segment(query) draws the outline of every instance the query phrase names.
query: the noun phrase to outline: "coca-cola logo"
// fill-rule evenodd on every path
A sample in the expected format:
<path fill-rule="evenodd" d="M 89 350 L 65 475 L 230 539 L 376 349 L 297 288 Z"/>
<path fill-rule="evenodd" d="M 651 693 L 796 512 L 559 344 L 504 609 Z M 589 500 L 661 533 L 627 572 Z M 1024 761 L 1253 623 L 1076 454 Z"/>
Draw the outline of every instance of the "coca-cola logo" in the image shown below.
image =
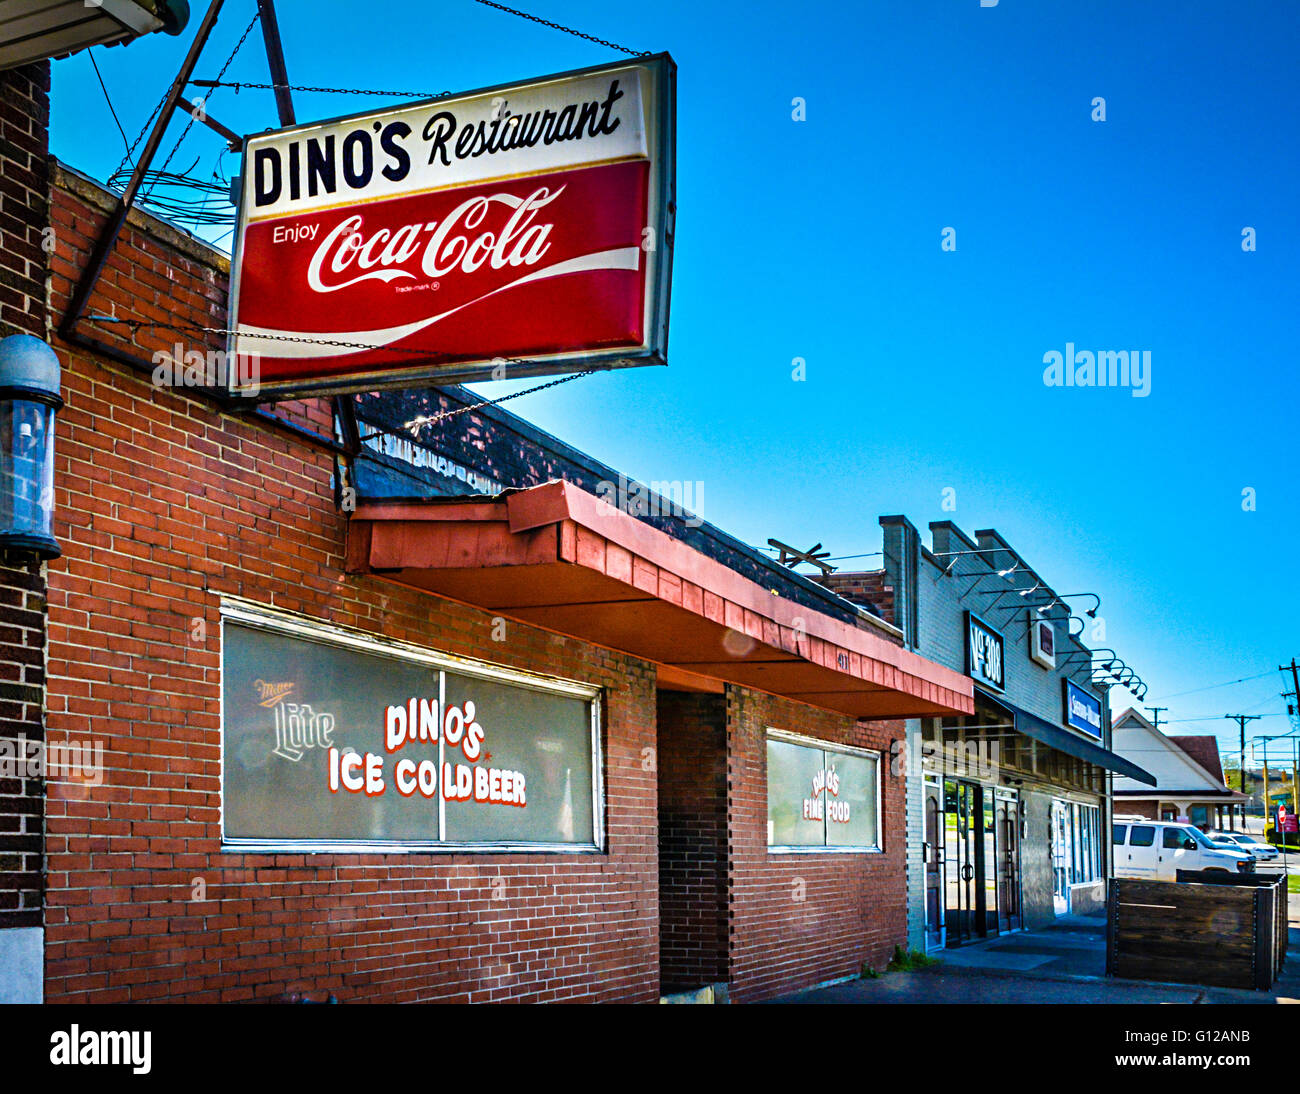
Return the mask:
<path fill-rule="evenodd" d="M 505 192 L 476 196 L 462 202 L 440 220 L 406 224 L 396 228 L 381 227 L 367 235 L 364 215 L 357 213 L 347 217 L 324 237 L 311 258 L 307 272 L 307 284 L 317 293 L 335 292 L 368 280 L 391 282 L 399 279 L 440 278 L 457 271 L 471 275 L 486 264 L 491 270 L 535 265 L 548 253 L 553 223 L 537 223 L 538 212 L 559 197 L 565 189 L 542 186 L 524 198 Z M 489 213 L 510 212 L 504 223 L 493 229 Z M 409 266 L 418 266 L 419 275 Z"/>

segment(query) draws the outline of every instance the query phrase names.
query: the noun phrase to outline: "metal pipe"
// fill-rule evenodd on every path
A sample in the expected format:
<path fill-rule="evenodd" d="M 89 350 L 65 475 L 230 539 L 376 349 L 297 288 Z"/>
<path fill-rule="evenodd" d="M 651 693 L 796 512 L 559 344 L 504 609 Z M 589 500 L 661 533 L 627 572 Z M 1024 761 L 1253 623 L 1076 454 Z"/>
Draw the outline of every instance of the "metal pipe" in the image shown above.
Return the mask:
<path fill-rule="evenodd" d="M 183 64 L 168 92 L 153 129 L 135 166 L 128 184 L 103 229 L 73 292 L 68 309 L 60 325 L 60 332 L 66 340 L 80 319 L 125 222 L 146 172 L 156 153 L 201 53 L 215 25 L 224 0 L 212 0 Z"/>

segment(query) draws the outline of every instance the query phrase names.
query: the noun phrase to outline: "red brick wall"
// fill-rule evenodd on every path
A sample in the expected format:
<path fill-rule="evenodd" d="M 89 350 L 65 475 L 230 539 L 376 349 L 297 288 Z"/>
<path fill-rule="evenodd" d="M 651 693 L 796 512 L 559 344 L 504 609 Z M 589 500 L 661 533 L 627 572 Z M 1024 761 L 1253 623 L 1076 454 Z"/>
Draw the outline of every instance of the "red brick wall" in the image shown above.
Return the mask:
<path fill-rule="evenodd" d="M 692 989 L 727 980 L 727 817 L 726 706 L 722 695 L 661 691 L 658 697 L 658 723 L 660 938 L 660 972 L 663 992 Z"/>
<path fill-rule="evenodd" d="M 739 1002 L 755 1001 L 859 972 L 864 961 L 881 970 L 897 945 L 907 944 L 904 779 L 888 774 L 890 742 L 904 736 L 903 723 L 863 723 L 746 689 L 730 688 L 727 696 L 731 822 L 729 855 L 732 1000 Z M 883 755 L 881 769 L 883 854 L 770 854 L 767 849 L 766 729 L 780 729 L 832 742 L 879 750 Z"/>
<path fill-rule="evenodd" d="M 16 762 L 21 749 L 30 755 L 32 746 L 43 740 L 45 606 L 45 582 L 39 562 L 29 555 L 1 551 L 0 556 L 0 739 L 7 742 Z M 10 777 L 0 777 L 0 928 L 41 926 L 43 780 L 28 776 L 29 767 L 13 768 Z"/>
<path fill-rule="evenodd" d="M 846 599 L 866 606 L 887 622 L 894 623 L 894 590 L 892 585 L 886 583 L 886 571 L 841 572 L 815 577 L 817 581 Z"/>
<path fill-rule="evenodd" d="M 46 269 L 43 228 L 48 224 L 47 154 L 49 63 L 43 62 L 0 72 L 0 338 L 17 333 L 46 337 L 45 281 Z M 26 552 L 0 552 L 0 737 L 14 753 L 42 740 L 45 621 L 45 581 L 39 561 Z M 0 928 L 41 926 L 41 904 L 43 783 L 15 767 L 10 778 L 0 777 Z"/>
<path fill-rule="evenodd" d="M 1113 811 L 1116 816 L 1123 815 L 1139 816 L 1154 820 L 1159 819 L 1159 803 L 1155 801 L 1127 801 L 1116 797 L 1113 803 Z"/>
<path fill-rule="evenodd" d="M 46 61 L 0 72 L 0 337 L 19 332 L 45 337 L 44 285 L 46 266 L 43 229 L 48 226 L 48 186 L 47 175 L 50 68 Z"/>
<path fill-rule="evenodd" d="M 343 573 L 345 520 L 332 506 L 329 455 L 274 427 L 222 413 L 179 390 L 153 389 L 149 377 L 59 342 L 65 393 L 56 471 L 56 532 L 66 554 L 49 567 L 49 732 L 51 737 L 103 741 L 107 770 L 102 787 L 49 786 L 46 998 L 53 1001 L 268 1000 L 294 991 L 351 1001 L 484 1000 L 654 1000 L 658 995 L 656 781 L 641 752 L 655 745 L 654 673 L 642 662 L 520 625 L 507 627 L 507 642 L 493 642 L 491 617 L 378 579 Z M 219 597 L 235 595 L 337 624 L 497 663 L 590 681 L 607 688 L 605 739 L 608 855 L 223 855 L 219 837 Z M 195 321 L 223 320 L 224 268 L 192 245 L 151 241 L 149 221 L 134 216 L 103 292 L 88 310 Z M 59 240 L 50 287 L 58 315 L 103 209 L 70 182 L 54 193 Z M 176 336 L 140 331 L 140 344 L 169 345 Z M 496 877 L 506 878 L 506 900 L 491 900 Z M 190 899 L 199 878 L 206 883 L 206 900 Z"/>

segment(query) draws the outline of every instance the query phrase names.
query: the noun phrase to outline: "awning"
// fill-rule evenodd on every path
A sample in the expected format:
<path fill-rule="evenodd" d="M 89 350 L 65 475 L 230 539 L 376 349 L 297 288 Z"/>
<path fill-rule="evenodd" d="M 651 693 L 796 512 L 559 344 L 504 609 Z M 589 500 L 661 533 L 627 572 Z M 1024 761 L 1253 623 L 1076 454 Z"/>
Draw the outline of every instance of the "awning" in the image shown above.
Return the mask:
<path fill-rule="evenodd" d="M 982 691 L 978 693 L 978 700 L 1001 708 L 1011 715 L 1016 731 L 1064 753 L 1151 786 L 1157 783 L 1157 778 L 1127 759 L 1064 728 L 1053 724 L 1000 698 L 995 698 Z"/>
<path fill-rule="evenodd" d="M 905 649 L 880 630 L 834 618 L 783 597 L 694 548 L 567 482 L 555 482 L 490 498 L 432 498 L 359 504 L 349 526 L 348 570 L 374 575 L 656 663 L 661 686 L 710 692 L 731 682 L 860 718 L 895 718 L 974 713 L 971 679 Z"/>

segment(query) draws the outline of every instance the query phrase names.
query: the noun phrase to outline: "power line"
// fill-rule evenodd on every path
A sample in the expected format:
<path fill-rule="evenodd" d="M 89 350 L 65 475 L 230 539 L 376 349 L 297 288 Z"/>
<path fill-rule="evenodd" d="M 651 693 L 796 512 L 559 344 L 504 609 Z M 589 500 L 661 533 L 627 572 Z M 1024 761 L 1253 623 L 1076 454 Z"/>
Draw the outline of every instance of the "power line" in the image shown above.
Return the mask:
<path fill-rule="evenodd" d="M 124 130 L 112 102 L 94 56 L 93 50 L 87 50 L 87 54 L 92 64 L 111 114 L 121 134 L 129 158 L 131 149 Z"/>
<path fill-rule="evenodd" d="M 1230 686 L 1238 683 L 1256 680 L 1271 675 L 1271 670 L 1252 676 L 1245 677 L 1219 684 L 1205 686 L 1180 693 L 1157 697 L 1160 700 L 1167 700 L 1209 690 Z"/>
<path fill-rule="evenodd" d="M 1182 724 L 1209 721 L 1218 721 L 1225 717 L 1236 717 L 1229 715 L 1227 716 L 1207 716 L 1169 720 L 1163 722 L 1164 725 Z M 1285 717 L 1286 715 L 1279 713 L 1268 713 L 1266 714 L 1252 716 L 1257 718 L 1278 717 Z"/>
<path fill-rule="evenodd" d="M 261 17 L 261 11 L 259 7 L 220 70 L 217 77 L 218 84 L 233 62 L 253 28 L 258 22 Z M 198 110 L 192 106 L 188 122 L 160 168 L 158 172 L 165 172 L 169 164 L 193 126 L 199 115 Z M 152 186 L 143 195 L 146 199 L 152 190 Z"/>

